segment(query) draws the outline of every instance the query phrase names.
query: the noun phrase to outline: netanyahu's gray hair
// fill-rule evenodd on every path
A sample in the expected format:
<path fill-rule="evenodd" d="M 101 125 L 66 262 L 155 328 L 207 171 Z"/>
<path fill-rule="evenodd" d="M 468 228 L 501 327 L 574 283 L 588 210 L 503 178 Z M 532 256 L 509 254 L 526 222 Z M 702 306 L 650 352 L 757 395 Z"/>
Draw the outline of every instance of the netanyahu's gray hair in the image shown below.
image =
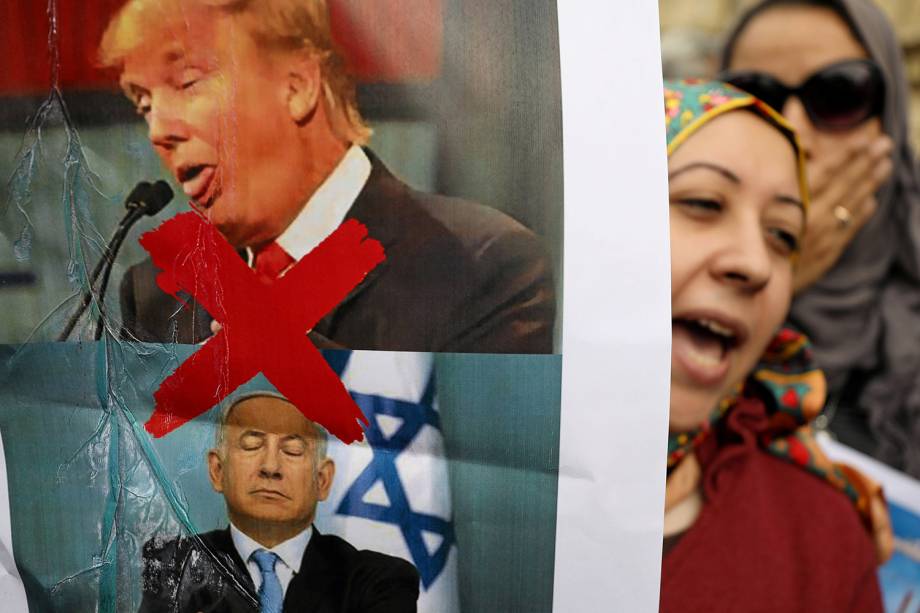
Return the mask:
<path fill-rule="evenodd" d="M 292 404 L 289 400 L 274 392 L 252 392 L 237 397 L 226 403 L 221 407 L 215 429 L 215 448 L 219 455 L 223 457 L 227 441 L 225 433 L 227 424 L 234 409 L 244 402 L 257 397 L 270 397 Z M 327 457 L 328 443 L 328 433 L 324 427 L 308 418 L 308 423 L 313 427 L 315 434 L 312 440 L 316 466 Z"/>

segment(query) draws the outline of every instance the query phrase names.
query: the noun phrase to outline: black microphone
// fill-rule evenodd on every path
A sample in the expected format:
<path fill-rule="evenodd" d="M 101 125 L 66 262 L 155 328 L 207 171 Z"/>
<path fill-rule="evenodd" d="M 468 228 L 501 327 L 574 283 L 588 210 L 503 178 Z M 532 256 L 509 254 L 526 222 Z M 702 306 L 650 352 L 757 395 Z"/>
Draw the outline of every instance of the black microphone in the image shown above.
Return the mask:
<path fill-rule="evenodd" d="M 100 339 L 103 322 L 103 310 L 104 296 L 115 257 L 132 226 L 143 217 L 155 215 L 167 205 L 173 197 L 173 191 L 166 182 L 161 180 L 153 184 L 146 182 L 138 183 L 125 200 L 125 206 L 128 211 L 116 228 L 102 256 L 91 274 L 88 289 L 84 291 L 79 308 L 72 314 L 58 340 L 63 342 L 68 338 L 95 295 L 99 303 L 100 316 L 95 335 L 96 340 Z M 95 292 L 93 288 L 101 272 L 103 277 L 99 292 Z"/>
<path fill-rule="evenodd" d="M 145 181 L 138 184 L 126 200 L 125 206 L 131 211 L 137 212 L 140 216 L 153 216 L 159 213 L 172 199 L 174 194 L 169 185 L 162 179 L 151 185 Z"/>
<path fill-rule="evenodd" d="M 125 202 L 130 211 L 123 220 L 121 234 L 112 244 L 112 251 L 108 258 L 104 257 L 105 266 L 100 287 L 97 293 L 98 299 L 99 315 L 95 332 L 94 339 L 98 341 L 101 337 L 105 316 L 104 309 L 105 293 L 116 256 L 131 227 L 140 219 L 145 216 L 153 216 L 160 212 L 173 198 L 173 191 L 165 181 L 160 180 L 143 188 L 143 192 L 133 199 L 129 197 Z M 132 196 L 143 183 L 142 183 L 132 191 Z"/>

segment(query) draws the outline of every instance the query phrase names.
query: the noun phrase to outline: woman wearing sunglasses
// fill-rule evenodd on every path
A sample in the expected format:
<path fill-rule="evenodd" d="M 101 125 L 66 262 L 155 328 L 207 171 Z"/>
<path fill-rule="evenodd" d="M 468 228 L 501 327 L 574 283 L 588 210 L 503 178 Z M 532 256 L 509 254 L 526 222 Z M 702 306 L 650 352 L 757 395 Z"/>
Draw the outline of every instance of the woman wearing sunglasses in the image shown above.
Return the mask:
<path fill-rule="evenodd" d="M 814 342 L 817 360 L 828 376 L 830 394 L 826 413 L 830 428 L 843 441 L 920 478 L 920 172 L 908 141 L 908 86 L 897 40 L 882 12 L 867 0 L 766 0 L 746 13 L 730 36 L 723 57 L 723 79 L 756 95 L 781 112 L 797 131 L 806 153 L 812 202 L 799 270 L 795 279 L 796 295 L 790 317 Z"/>
<path fill-rule="evenodd" d="M 752 96 L 722 83 L 665 82 L 670 207 L 672 331 L 670 428 L 660 611 L 822 611 L 871 613 L 882 610 L 873 545 L 867 531 L 869 499 L 865 481 L 848 469 L 828 463 L 804 427 L 823 406 L 825 385 L 822 373 L 811 364 L 808 342 L 799 332 L 780 328 L 787 315 L 809 207 L 804 161 L 792 130 L 779 114 Z"/>

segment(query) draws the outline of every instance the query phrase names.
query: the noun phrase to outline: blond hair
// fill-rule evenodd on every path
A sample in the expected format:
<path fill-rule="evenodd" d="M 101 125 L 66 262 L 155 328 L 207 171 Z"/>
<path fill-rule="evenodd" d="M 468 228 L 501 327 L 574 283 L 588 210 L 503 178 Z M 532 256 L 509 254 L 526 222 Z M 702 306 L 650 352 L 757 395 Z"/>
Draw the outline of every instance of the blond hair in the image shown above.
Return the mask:
<path fill-rule="evenodd" d="M 146 32 L 152 24 L 162 24 L 165 19 L 179 20 L 188 7 L 198 7 L 218 11 L 236 18 L 252 36 L 258 45 L 267 49 L 291 51 L 305 50 L 319 60 L 323 85 L 323 99 L 332 129 L 342 140 L 359 145 L 367 144 L 371 131 L 358 110 L 354 81 L 347 72 L 344 60 L 332 37 L 326 0 L 128 0 L 109 23 L 100 43 L 99 60 L 103 67 L 122 69 L 125 57 L 144 42 Z"/>

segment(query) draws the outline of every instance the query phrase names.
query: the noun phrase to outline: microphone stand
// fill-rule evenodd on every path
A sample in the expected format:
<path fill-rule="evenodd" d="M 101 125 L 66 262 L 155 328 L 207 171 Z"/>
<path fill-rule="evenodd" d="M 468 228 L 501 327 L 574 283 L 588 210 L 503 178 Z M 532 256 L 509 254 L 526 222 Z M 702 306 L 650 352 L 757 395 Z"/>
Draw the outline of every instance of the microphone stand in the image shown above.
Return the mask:
<path fill-rule="evenodd" d="M 114 266 L 115 256 L 120 249 L 122 244 L 126 238 L 129 230 L 140 218 L 144 216 L 144 208 L 138 207 L 128 213 L 123 220 L 113 237 L 110 245 L 111 251 L 108 257 L 103 256 L 99 263 L 104 265 L 104 270 L 101 283 L 97 293 L 98 298 L 99 314 L 93 340 L 100 340 L 104 324 L 105 315 L 104 304 L 104 299 L 111 272 Z"/>
<path fill-rule="evenodd" d="M 172 198 L 173 192 L 165 182 L 159 181 L 153 185 L 147 182 L 141 182 L 134 188 L 126 199 L 125 205 L 128 211 L 115 230 L 103 254 L 90 275 L 89 288 L 84 291 L 79 307 L 71 316 L 58 338 L 58 341 L 66 341 L 94 297 L 97 297 L 101 312 L 104 299 L 104 294 L 115 258 L 131 227 L 141 218 L 146 215 L 156 215 Z M 104 271 L 101 292 L 96 293 L 94 287 L 97 280 Z M 101 337 L 102 313 L 95 334 L 96 341 Z"/>

